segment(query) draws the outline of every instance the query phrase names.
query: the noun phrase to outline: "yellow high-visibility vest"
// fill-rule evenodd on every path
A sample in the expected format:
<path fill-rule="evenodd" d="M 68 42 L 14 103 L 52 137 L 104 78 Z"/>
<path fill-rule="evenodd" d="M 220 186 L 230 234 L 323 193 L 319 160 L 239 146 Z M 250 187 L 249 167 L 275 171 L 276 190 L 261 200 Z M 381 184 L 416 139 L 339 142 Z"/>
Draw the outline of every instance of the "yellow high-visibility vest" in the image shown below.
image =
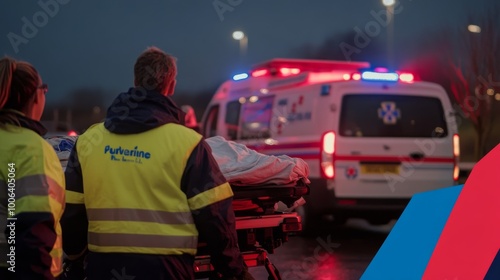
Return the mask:
<path fill-rule="evenodd" d="M 50 225 L 50 231 L 40 230 L 44 235 L 50 232 L 53 236 L 28 237 L 29 239 L 38 238 L 43 241 L 54 239 L 54 243 L 49 254 L 51 258 L 51 274 L 56 277 L 62 273 L 62 235 L 60 223 L 60 219 L 64 210 L 65 200 L 65 188 L 64 173 L 54 150 L 40 135 L 29 129 L 6 124 L 0 130 L 0 218 L 3 222 L 0 231 L 5 232 L 5 221 L 15 227 L 13 240 L 7 240 L 5 234 L 0 234 L 0 267 L 10 267 L 8 261 L 12 259 L 7 256 L 10 250 L 24 241 L 20 231 L 30 231 L 30 226 L 38 226 L 37 222 L 46 224 L 48 212 L 53 218 L 54 225 Z M 30 252 L 17 252 L 16 261 L 19 262 L 26 257 L 21 254 Z M 26 221 L 26 216 L 16 219 L 21 214 L 31 215 L 30 220 Z M 38 250 L 34 250 L 32 254 L 41 255 Z M 41 229 L 34 229 L 35 233 Z M 44 220 L 37 221 L 38 217 Z"/>
<path fill-rule="evenodd" d="M 192 215 L 192 211 L 232 196 L 230 186 L 226 183 L 198 194 L 189 199 L 181 189 L 181 180 L 189 157 L 201 139 L 201 135 L 181 125 L 170 123 L 139 134 L 115 134 L 108 131 L 102 123 L 93 126 L 77 139 L 76 148 L 83 178 L 83 193 L 67 190 L 67 202 L 77 204 L 85 203 L 89 224 L 88 231 L 88 249 L 94 252 L 111 252 L 157 254 L 165 255 L 196 254 L 198 234 Z"/>

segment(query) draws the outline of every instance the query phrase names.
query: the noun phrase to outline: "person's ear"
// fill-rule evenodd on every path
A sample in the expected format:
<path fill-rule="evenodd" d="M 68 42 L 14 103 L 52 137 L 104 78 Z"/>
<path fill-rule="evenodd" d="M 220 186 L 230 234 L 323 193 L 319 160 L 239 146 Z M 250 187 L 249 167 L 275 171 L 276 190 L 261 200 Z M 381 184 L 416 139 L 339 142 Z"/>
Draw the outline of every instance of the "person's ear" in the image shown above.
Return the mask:
<path fill-rule="evenodd" d="M 40 91 L 37 89 L 34 95 L 33 102 L 34 105 L 39 104 L 40 100 L 40 95 L 39 97 Z"/>
<path fill-rule="evenodd" d="M 176 80 L 174 80 L 170 82 L 167 88 L 167 96 L 170 96 L 174 94 L 176 84 Z"/>

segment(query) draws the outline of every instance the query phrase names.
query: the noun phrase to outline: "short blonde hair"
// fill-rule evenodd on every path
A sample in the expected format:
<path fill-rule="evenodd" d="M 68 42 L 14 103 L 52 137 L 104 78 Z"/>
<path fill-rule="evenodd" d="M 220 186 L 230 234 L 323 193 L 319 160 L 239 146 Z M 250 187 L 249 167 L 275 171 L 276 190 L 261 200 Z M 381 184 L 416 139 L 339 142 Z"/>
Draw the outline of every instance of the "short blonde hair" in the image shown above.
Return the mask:
<path fill-rule="evenodd" d="M 154 90 L 162 93 L 171 82 L 174 81 L 177 73 L 175 58 L 172 56 L 155 47 L 149 47 L 138 57 L 134 66 L 134 81 L 135 85 L 145 88 L 147 90 Z"/>

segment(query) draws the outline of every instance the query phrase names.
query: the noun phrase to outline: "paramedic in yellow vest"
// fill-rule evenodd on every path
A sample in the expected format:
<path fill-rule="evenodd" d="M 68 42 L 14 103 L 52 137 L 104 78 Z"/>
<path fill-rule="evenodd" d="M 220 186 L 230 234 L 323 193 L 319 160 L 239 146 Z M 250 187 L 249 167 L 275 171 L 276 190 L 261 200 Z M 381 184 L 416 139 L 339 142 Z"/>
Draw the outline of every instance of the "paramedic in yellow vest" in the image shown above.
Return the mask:
<path fill-rule="evenodd" d="M 47 87 L 42 81 L 36 69 L 29 63 L 6 57 L 0 60 L 0 231 L 0 279 L 55 279 L 62 273 L 62 247 L 60 219 L 63 213 L 64 201 L 64 173 L 53 148 L 40 136 L 47 132 L 39 121 L 44 110 Z"/>
<path fill-rule="evenodd" d="M 172 102 L 170 97 L 174 92 L 177 71 L 174 58 L 157 48 L 152 47 L 143 52 L 138 58 L 134 67 L 135 87 L 119 95 L 108 109 L 105 121 L 92 126 L 78 138 L 70 156 L 66 171 L 67 195 L 66 210 L 62 219 L 64 252 L 74 261 L 89 251 L 85 259 L 86 264 L 85 273 L 88 279 L 129 279 L 140 280 L 177 279 L 194 279 L 194 259 L 197 249 L 199 237 L 207 241 L 215 269 L 227 279 L 253 279 L 248 273 L 237 244 L 232 198 L 233 194 L 212 155 L 210 148 L 198 133 L 184 126 L 184 112 Z"/>

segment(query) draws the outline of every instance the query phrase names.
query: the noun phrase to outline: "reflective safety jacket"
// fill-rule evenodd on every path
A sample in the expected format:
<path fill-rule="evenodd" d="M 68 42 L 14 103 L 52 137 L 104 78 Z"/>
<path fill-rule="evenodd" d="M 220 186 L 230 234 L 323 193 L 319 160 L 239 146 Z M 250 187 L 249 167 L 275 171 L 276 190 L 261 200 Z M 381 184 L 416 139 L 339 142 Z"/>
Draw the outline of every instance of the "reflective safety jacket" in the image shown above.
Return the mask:
<path fill-rule="evenodd" d="M 215 261 L 214 265 L 224 274 L 231 276 L 240 274 L 244 269 L 244 263 L 238 250 L 233 209 L 231 203 L 233 193 L 213 158 L 209 147 L 198 133 L 182 125 L 182 115 L 168 97 L 154 92 L 147 92 L 146 98 L 135 104 L 126 107 L 136 88 L 121 94 L 108 111 L 106 122 L 94 125 L 79 137 L 72 152 L 66 169 L 67 185 L 67 209 L 63 217 L 64 249 L 68 255 L 77 255 L 88 245 L 89 252 L 88 277 L 95 275 L 112 278 L 111 270 L 120 271 L 121 267 L 114 267 L 113 261 L 123 264 L 128 274 L 134 276 L 147 274 L 154 279 L 193 279 L 193 260 L 197 250 L 199 234 L 209 241 Z M 124 116 L 113 112 L 128 108 L 128 114 Z M 114 259 L 106 258 L 99 254 L 112 254 Z M 150 266 L 154 262 L 159 263 L 162 268 Z"/>
<path fill-rule="evenodd" d="M 52 147 L 40 136 L 45 130 L 40 123 L 29 119 L 19 114 L 18 118 L 22 127 L 6 124 L 0 126 L 0 265 L 3 269 L 7 268 L 13 279 L 53 279 L 62 273 L 62 236 L 60 222 L 64 207 L 65 191 L 64 175 L 58 159 Z"/>

